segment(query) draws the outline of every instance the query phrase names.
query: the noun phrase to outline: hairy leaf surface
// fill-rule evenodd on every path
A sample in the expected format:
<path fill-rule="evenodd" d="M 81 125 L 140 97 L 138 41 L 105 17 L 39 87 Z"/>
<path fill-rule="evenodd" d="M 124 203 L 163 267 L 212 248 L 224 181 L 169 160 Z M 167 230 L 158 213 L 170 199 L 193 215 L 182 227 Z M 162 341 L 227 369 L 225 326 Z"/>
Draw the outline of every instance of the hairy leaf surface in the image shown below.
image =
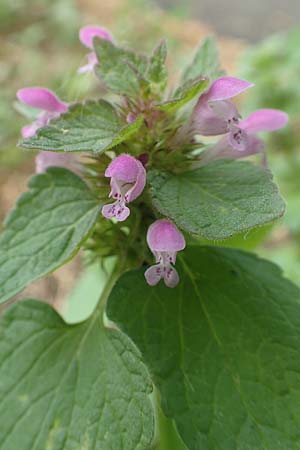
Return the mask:
<path fill-rule="evenodd" d="M 241 232 L 270 222 L 283 215 L 285 206 L 276 186 L 273 182 L 269 172 L 249 162 L 245 162 L 229 160 L 221 160 L 212 162 L 198 169 L 174 175 L 155 171 L 149 174 L 153 204 L 160 212 L 175 221 L 178 226 L 191 233 L 213 240 L 224 239 Z"/>
<path fill-rule="evenodd" d="M 35 136 L 31 138 L 21 140 L 19 145 L 25 148 L 33 148 L 43 150 L 74 152 L 91 152 L 100 153 L 113 147 L 131 137 L 139 128 L 144 121 L 141 116 L 133 124 L 127 124 L 125 120 L 121 120 L 113 106 L 105 100 L 99 101 L 88 101 L 82 104 L 76 104 L 70 107 L 69 111 L 61 116 L 57 119 L 51 121 L 49 125 L 38 130 Z"/>
<path fill-rule="evenodd" d="M 0 360 L 0 411 L 1 417 L 0 450 L 110 450 L 150 450 L 154 432 L 154 415 L 149 395 L 152 390 L 151 380 L 136 348 L 124 334 L 116 330 L 104 329 L 100 312 L 95 312 L 92 318 L 80 325 L 68 326 L 62 320 L 48 305 L 33 301 L 27 301 L 18 304 L 6 312 L 1 321 Z"/>
<path fill-rule="evenodd" d="M 0 237 L 0 302 L 4 301 L 18 292 L 32 281 L 52 271 L 74 256 L 96 221 L 100 208 L 99 202 L 91 192 L 87 186 L 77 175 L 63 168 L 51 168 L 44 174 L 34 176 L 29 183 L 29 191 L 21 195 L 14 209 L 6 220 L 4 230 Z"/>
<path fill-rule="evenodd" d="M 130 336 L 139 348 L 160 391 L 164 413 L 175 421 L 178 431 L 189 450 L 300 450 L 300 291 L 295 285 L 283 278 L 280 269 L 274 265 L 253 255 L 236 250 L 207 247 L 189 247 L 178 259 L 178 269 L 181 277 L 180 284 L 174 289 L 167 288 L 162 283 L 154 288 L 146 285 L 142 271 L 135 271 L 125 274 L 117 283 L 108 302 L 108 317 Z"/>

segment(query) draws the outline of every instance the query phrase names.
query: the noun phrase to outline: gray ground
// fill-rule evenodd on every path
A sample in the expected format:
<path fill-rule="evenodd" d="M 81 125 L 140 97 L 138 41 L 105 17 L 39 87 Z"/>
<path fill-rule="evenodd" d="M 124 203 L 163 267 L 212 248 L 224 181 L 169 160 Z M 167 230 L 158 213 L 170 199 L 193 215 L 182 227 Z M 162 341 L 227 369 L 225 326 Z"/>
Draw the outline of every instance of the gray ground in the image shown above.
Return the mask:
<path fill-rule="evenodd" d="M 190 16 L 212 25 L 218 32 L 225 35 L 248 39 L 254 42 L 276 31 L 284 30 L 293 26 L 300 26 L 300 0 L 206 0 L 158 0 L 159 4 L 167 9 L 177 7 L 182 10 L 186 9 L 190 12 Z"/>

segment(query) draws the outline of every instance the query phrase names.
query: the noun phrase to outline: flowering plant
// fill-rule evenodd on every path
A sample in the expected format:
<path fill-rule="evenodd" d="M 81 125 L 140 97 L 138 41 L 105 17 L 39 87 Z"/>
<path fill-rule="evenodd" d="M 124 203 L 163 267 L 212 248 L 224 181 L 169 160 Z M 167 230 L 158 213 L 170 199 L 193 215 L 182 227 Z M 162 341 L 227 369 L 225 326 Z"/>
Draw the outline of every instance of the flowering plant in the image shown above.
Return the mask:
<path fill-rule="evenodd" d="M 98 292 L 98 303 L 91 315 L 76 325 L 61 311 L 62 317 L 48 305 L 31 299 L 9 308 L 2 317 L 0 350 L 1 370 L 0 392 L 2 419 L 0 437 L 2 450 L 84 449 L 121 450 L 229 449 L 299 449 L 300 330 L 299 326 L 300 290 L 284 277 L 276 266 L 249 253 L 225 246 L 233 245 L 233 238 L 273 222 L 284 214 L 285 206 L 268 168 L 266 147 L 259 133 L 276 131 L 287 123 L 287 115 L 278 109 L 260 109 L 242 119 L 234 98 L 246 90 L 255 88 L 250 82 L 225 75 L 220 69 L 212 39 L 204 40 L 175 90 L 168 86 L 166 42 L 162 40 L 149 57 L 119 46 L 108 31 L 95 25 L 80 30 L 80 40 L 89 49 L 88 64 L 79 69 L 79 76 L 94 71 L 106 88 L 108 99 L 95 99 L 68 105 L 45 87 L 21 88 L 17 94 L 18 101 L 39 111 L 34 121 L 22 129 L 21 147 L 38 150 L 35 174 L 6 221 L 0 240 L 0 298 L 3 303 L 34 280 L 51 272 L 67 262 L 81 249 L 88 264 L 114 258 L 103 273 L 107 283 Z M 80 299 L 84 303 L 93 294 L 91 285 L 87 282 Z M 261 156 L 256 162 L 242 159 L 257 154 Z"/>

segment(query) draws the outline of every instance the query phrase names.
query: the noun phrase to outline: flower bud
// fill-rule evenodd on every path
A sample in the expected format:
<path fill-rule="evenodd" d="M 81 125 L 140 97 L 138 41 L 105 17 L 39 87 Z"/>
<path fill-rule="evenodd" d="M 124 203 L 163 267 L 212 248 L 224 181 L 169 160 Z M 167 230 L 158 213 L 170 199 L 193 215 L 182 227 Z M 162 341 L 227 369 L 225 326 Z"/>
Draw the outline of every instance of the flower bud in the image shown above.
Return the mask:
<path fill-rule="evenodd" d="M 110 163 L 105 172 L 105 176 L 111 178 L 110 182 L 111 190 L 109 197 L 116 199 L 114 203 L 103 206 L 102 211 L 103 216 L 109 219 L 114 217 L 118 221 L 124 221 L 129 216 L 130 212 L 129 208 L 126 205 L 138 197 L 142 192 L 146 183 L 146 173 L 145 169 L 140 161 L 128 154 L 122 154 L 117 157 Z"/>

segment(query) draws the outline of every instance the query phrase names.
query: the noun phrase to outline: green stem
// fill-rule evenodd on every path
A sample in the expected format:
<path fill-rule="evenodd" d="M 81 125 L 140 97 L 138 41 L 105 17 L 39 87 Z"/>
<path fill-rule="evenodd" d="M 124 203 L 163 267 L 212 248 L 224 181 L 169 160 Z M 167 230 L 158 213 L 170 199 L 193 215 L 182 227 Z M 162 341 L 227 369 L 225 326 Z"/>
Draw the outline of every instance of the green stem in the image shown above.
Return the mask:
<path fill-rule="evenodd" d="M 115 266 L 110 276 L 107 281 L 102 293 L 98 306 L 98 310 L 102 312 L 105 310 L 106 303 L 114 285 L 120 276 L 123 272 L 125 268 L 125 263 L 124 259 L 118 259 L 115 264 Z"/>

